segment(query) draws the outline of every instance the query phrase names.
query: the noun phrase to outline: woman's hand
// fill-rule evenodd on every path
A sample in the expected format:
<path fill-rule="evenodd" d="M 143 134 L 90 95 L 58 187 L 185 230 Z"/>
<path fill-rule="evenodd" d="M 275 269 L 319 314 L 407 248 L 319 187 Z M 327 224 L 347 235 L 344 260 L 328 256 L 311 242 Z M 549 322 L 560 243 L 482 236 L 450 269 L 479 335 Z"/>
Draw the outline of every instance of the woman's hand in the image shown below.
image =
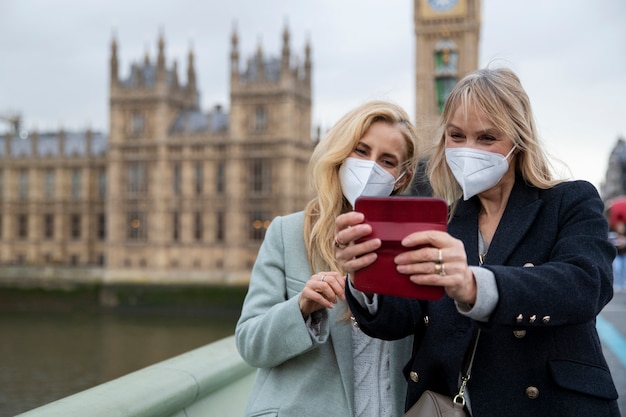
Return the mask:
<path fill-rule="evenodd" d="M 476 284 L 474 276 L 468 265 L 463 242 L 454 238 L 446 232 L 436 231 L 423 231 L 412 233 L 403 239 L 401 243 L 404 247 L 413 248 L 397 256 L 394 260 L 397 265 L 398 272 L 409 275 L 413 283 L 422 285 L 443 286 L 448 296 L 459 302 L 474 305 L 476 300 Z"/>
<path fill-rule="evenodd" d="M 345 279 L 337 272 L 320 272 L 311 276 L 301 293 L 298 302 L 302 314 L 305 319 L 313 312 L 326 308 L 332 308 L 337 302 L 337 298 L 345 301 Z"/>
<path fill-rule="evenodd" d="M 373 232 L 371 226 L 367 224 L 363 224 L 364 216 L 362 213 L 353 211 L 339 215 L 336 220 L 335 247 L 335 257 L 341 269 L 350 275 L 350 279 L 353 279 L 353 272 L 361 269 L 373 263 L 377 259 L 377 254 L 373 252 L 378 249 L 381 245 L 380 239 L 372 239 L 357 243 L 355 241 L 365 237 Z"/>

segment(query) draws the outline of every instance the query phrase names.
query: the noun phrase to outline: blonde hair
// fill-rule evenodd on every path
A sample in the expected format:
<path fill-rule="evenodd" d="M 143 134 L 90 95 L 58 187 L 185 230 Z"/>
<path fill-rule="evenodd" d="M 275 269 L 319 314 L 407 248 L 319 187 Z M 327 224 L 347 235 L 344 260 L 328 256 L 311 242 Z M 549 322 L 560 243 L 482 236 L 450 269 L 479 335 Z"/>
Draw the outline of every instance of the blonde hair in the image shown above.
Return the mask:
<path fill-rule="evenodd" d="M 398 194 L 404 192 L 411 184 L 417 163 L 418 147 L 417 133 L 414 127 L 409 121 L 407 113 L 400 106 L 384 101 L 372 101 L 363 104 L 343 116 L 328 132 L 315 148 L 309 162 L 309 177 L 316 196 L 307 205 L 305 212 L 304 237 L 310 266 L 313 272 L 325 269 L 341 271 L 335 260 L 334 251 L 335 220 L 338 215 L 351 209 L 350 205 L 343 195 L 338 173 L 340 166 L 355 148 L 373 123 L 384 122 L 399 128 L 406 142 L 406 154 L 401 166 L 402 170 L 406 170 L 407 181 L 393 193 Z"/>
<path fill-rule="evenodd" d="M 432 151 L 428 166 L 428 176 L 435 194 L 444 198 L 453 205 L 462 195 L 462 191 L 447 164 L 445 157 L 445 126 L 450 122 L 459 105 L 467 112 L 468 107 L 472 106 L 485 114 L 491 123 L 513 141 L 516 146 L 515 170 L 527 183 L 535 187 L 545 189 L 552 187 L 562 181 L 554 178 L 550 162 L 538 136 L 529 98 L 517 76 L 509 68 L 496 68 L 492 69 L 481 69 L 469 74 L 456 84 L 446 101 L 441 118 L 441 131 L 439 139 Z"/>

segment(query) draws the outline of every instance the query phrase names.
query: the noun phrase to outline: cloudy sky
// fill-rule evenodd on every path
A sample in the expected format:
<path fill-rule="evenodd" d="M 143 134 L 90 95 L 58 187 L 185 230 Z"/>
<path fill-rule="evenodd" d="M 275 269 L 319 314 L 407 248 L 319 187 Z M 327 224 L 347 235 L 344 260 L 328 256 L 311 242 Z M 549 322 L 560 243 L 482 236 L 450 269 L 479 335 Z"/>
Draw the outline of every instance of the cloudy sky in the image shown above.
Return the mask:
<path fill-rule="evenodd" d="M 205 110 L 216 104 L 228 105 L 230 37 L 234 28 L 239 32 L 241 61 L 253 54 L 260 43 L 266 54 L 280 55 L 282 29 L 287 25 L 291 32 L 291 52 L 303 58 L 305 42 L 311 41 L 314 79 L 313 123 L 326 129 L 348 110 L 368 99 L 383 98 L 398 102 L 414 115 L 414 41 L 412 0 L 133 0 L 1 0 L 0 5 L 0 115 L 21 112 L 24 128 L 37 130 L 82 129 L 108 130 L 108 67 L 112 34 L 118 39 L 121 77 L 127 77 L 130 65 L 148 53 L 154 61 L 159 32 L 165 36 L 168 67 L 177 59 L 181 81 L 185 76 L 188 49 L 193 48 L 202 106 Z M 588 180 L 599 187 L 604 179 L 607 159 L 618 137 L 626 135 L 626 2 L 622 0 L 482 0 L 482 27 L 480 47 L 480 65 L 506 65 L 517 72 L 531 97 L 540 133 L 551 154 L 568 165 L 572 177 Z M 8 128 L 2 123 L 0 133 Z"/>

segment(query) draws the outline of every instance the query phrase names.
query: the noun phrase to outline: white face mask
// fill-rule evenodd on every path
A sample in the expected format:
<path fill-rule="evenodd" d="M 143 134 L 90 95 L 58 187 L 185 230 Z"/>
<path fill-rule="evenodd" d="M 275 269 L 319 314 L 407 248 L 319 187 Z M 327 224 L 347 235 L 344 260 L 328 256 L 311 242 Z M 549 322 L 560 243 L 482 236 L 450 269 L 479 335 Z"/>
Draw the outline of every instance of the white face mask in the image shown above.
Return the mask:
<path fill-rule="evenodd" d="M 343 194 L 354 208 L 356 199 L 360 196 L 375 196 L 379 197 L 388 196 L 393 192 L 396 182 L 404 176 L 403 172 L 397 179 L 390 173 L 375 162 L 352 157 L 348 157 L 341 166 L 339 170 L 339 177 Z"/>
<path fill-rule="evenodd" d="M 445 150 L 446 160 L 452 172 L 463 191 L 463 199 L 467 200 L 480 193 L 491 188 L 497 184 L 507 171 L 509 166 L 507 160 L 517 146 L 515 144 L 510 152 L 505 156 L 500 154 L 486 151 L 469 148 L 449 148 Z"/>

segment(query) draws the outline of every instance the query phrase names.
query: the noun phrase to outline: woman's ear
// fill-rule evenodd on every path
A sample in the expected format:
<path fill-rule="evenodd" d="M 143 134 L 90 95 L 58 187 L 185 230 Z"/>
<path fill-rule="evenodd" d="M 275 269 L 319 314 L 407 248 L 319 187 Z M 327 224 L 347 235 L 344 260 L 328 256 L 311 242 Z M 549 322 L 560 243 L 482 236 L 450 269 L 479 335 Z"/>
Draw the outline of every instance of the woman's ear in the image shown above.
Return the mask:
<path fill-rule="evenodd" d="M 403 188 L 412 177 L 413 176 L 413 172 L 409 170 L 407 170 L 402 177 L 403 178 L 398 179 L 394 186 L 394 191 L 396 191 L 399 189 Z"/>

